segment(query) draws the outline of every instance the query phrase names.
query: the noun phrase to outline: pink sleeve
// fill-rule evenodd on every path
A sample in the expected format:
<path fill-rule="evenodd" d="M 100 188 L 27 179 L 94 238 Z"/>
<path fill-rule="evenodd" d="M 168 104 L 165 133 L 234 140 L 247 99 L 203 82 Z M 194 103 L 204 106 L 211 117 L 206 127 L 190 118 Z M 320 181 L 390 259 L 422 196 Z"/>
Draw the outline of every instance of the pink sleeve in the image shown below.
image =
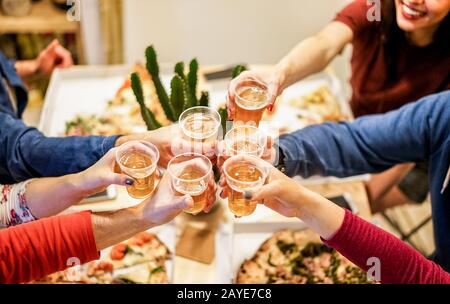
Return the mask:
<path fill-rule="evenodd" d="M 23 283 L 42 278 L 44 276 L 67 268 L 68 259 L 73 258 L 78 258 L 81 264 L 100 258 L 97 250 L 93 230 L 91 216 L 91 212 L 83 212 L 74 214 L 47 218 L 5 229 L 0 231 L 0 283 Z"/>
<path fill-rule="evenodd" d="M 396 237 L 376 226 L 360 218 L 346 210 L 346 214 L 342 225 L 335 235 L 329 240 L 324 240 L 325 244 L 334 248 L 363 270 L 367 271 L 373 264 L 368 265 L 368 259 L 372 257 L 378 258 L 380 262 L 380 277 L 382 283 L 407 284 L 437 284 L 450 283 L 450 274 L 446 272 L 439 266 L 433 262 L 427 259 L 411 247 Z"/>

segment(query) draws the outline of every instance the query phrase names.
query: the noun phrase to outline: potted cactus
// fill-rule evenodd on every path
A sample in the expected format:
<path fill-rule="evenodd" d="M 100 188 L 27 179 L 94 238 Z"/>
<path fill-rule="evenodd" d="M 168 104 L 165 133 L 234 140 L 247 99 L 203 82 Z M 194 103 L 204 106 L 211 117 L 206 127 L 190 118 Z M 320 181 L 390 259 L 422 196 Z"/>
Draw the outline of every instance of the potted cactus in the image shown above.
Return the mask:
<path fill-rule="evenodd" d="M 151 76 L 153 81 L 158 98 L 165 115 L 169 121 L 176 123 L 179 117 L 184 110 L 197 106 L 209 106 L 209 93 L 206 91 L 202 91 L 199 98 L 197 98 L 198 77 L 198 63 L 196 59 L 192 59 L 189 64 L 189 70 L 185 75 L 185 67 L 183 62 L 178 62 L 174 68 L 174 75 L 171 81 L 170 88 L 170 96 L 166 91 L 162 83 L 159 73 L 159 66 L 157 60 L 157 55 L 153 46 L 148 46 L 145 52 L 146 62 L 146 68 Z M 148 130 L 159 129 L 162 125 L 151 110 L 146 107 L 141 82 L 138 73 L 131 73 L 131 86 L 137 101 L 139 103 L 142 117 L 146 125 Z M 221 117 L 223 130 L 226 130 L 227 112 L 225 107 L 221 107 L 218 111 Z M 245 66 L 239 65 L 233 69 L 233 78 L 245 70 Z"/>

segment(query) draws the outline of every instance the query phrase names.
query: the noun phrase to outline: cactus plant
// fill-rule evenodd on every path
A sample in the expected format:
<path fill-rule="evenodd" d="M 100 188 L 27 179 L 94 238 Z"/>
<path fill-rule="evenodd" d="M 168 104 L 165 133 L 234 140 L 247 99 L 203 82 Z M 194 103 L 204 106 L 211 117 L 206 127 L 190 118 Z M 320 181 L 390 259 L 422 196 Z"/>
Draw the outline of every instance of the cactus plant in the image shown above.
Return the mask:
<path fill-rule="evenodd" d="M 174 114 L 176 119 L 178 119 L 181 114 L 184 110 L 186 101 L 185 98 L 184 83 L 182 78 L 177 74 L 173 78 L 171 82 L 171 92 L 170 101 L 174 110 Z"/>
<path fill-rule="evenodd" d="M 176 122 L 183 111 L 189 108 L 200 105 L 203 106 L 209 106 L 209 93 L 203 90 L 199 99 L 197 99 L 198 73 L 198 63 L 196 59 L 191 60 L 189 66 L 189 71 L 185 75 L 185 69 L 184 62 L 178 62 L 174 68 L 174 75 L 171 81 L 171 88 L 170 97 L 166 92 L 159 75 L 159 66 L 157 60 L 157 55 L 153 46 L 149 46 L 145 51 L 146 59 L 146 67 L 152 78 L 158 98 L 165 115 L 169 121 Z M 161 123 L 156 118 L 153 112 L 145 106 L 144 98 L 140 79 L 137 73 L 132 73 L 131 78 L 132 88 L 137 101 L 139 103 L 143 119 L 146 124 L 148 129 L 151 130 L 161 127 Z M 226 125 L 227 117 L 227 112 L 225 107 L 219 110 L 221 116 L 223 125 Z M 243 66 L 236 66 L 232 74 L 236 76 L 246 68 Z"/>
<path fill-rule="evenodd" d="M 159 65 L 158 65 L 156 52 L 153 47 L 154 46 L 149 46 L 146 50 L 146 66 L 148 71 L 152 77 L 153 82 L 162 107 L 167 118 L 172 121 L 175 121 L 175 116 L 174 118 L 173 110 L 170 104 L 169 98 L 167 94 L 159 76 Z"/>
<path fill-rule="evenodd" d="M 139 77 L 137 73 L 132 73 L 131 76 L 131 83 L 132 89 L 140 106 L 141 114 L 149 130 L 153 130 L 161 127 L 161 125 L 157 120 L 153 113 L 146 107 L 144 101 L 144 97 L 141 82 Z"/>

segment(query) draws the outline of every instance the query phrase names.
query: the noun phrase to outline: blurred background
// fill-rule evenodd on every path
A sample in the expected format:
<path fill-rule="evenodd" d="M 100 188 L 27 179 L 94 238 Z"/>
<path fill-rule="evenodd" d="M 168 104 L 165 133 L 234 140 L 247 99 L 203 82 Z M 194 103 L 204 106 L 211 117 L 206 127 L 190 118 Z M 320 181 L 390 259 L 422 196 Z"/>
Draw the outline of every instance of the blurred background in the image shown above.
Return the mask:
<path fill-rule="evenodd" d="M 255 64 L 275 64 L 298 42 L 320 30 L 326 23 L 333 19 L 335 15 L 349 0 L 282 0 L 272 1 L 250 0 L 105 0 L 1 0 L 0 31 L 0 49 L 7 57 L 17 59 L 33 59 L 53 38 L 58 38 L 64 46 L 70 50 L 76 63 L 86 65 L 125 64 L 131 65 L 138 61 L 143 61 L 144 49 L 152 43 L 158 51 L 160 62 L 172 63 L 197 57 L 201 65 L 214 65 L 219 64 L 232 65 L 240 63 Z M 416 206 L 403 206 L 389 210 L 389 214 L 404 231 L 408 231 L 431 213 L 427 203 Z M 40 108 L 49 79 L 37 78 L 31 84 L 29 108 L 25 114 L 25 120 L 30 124 L 36 124 L 39 119 Z M 349 75 L 349 60 L 352 48 L 348 48 L 330 65 L 344 86 L 346 96 L 351 95 L 347 83 Z M 412 238 L 417 248 L 429 255 L 433 248 L 431 225 L 430 221 Z M 373 220 L 384 228 L 396 233 L 396 229 L 380 215 Z"/>

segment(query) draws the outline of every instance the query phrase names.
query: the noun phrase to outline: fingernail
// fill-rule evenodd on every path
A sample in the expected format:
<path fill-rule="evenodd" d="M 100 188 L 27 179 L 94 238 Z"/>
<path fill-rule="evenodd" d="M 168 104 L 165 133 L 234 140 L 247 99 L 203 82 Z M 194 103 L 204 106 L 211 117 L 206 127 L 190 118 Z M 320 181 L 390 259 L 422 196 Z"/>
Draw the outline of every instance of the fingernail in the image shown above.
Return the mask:
<path fill-rule="evenodd" d="M 129 178 L 127 178 L 125 182 L 127 185 L 132 186 L 134 184 L 134 180 Z"/>
<path fill-rule="evenodd" d="M 222 197 L 224 192 L 224 191 L 223 189 L 220 193 L 221 198 Z"/>
<path fill-rule="evenodd" d="M 252 198 L 252 193 L 249 191 L 245 191 L 244 194 L 244 198 L 248 200 Z"/>
<path fill-rule="evenodd" d="M 267 107 L 270 112 L 271 112 L 273 108 L 273 104 L 269 104 Z"/>

